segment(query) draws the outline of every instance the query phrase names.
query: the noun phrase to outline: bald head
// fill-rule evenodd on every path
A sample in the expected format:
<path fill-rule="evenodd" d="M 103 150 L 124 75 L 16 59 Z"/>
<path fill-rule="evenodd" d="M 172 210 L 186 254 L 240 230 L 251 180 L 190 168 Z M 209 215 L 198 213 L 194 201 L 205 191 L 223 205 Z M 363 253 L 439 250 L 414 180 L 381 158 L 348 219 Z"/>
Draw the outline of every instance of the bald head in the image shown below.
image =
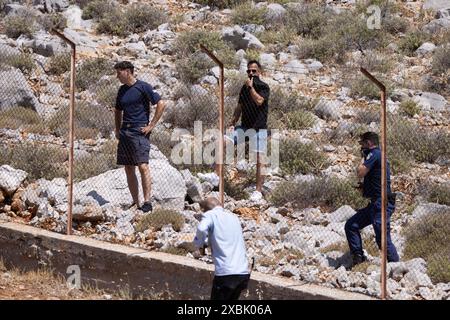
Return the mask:
<path fill-rule="evenodd" d="M 217 206 L 220 206 L 221 204 L 219 200 L 217 198 L 213 197 L 209 197 L 204 200 L 200 202 L 200 204 L 201 208 L 205 211 L 208 211 L 213 209 Z"/>

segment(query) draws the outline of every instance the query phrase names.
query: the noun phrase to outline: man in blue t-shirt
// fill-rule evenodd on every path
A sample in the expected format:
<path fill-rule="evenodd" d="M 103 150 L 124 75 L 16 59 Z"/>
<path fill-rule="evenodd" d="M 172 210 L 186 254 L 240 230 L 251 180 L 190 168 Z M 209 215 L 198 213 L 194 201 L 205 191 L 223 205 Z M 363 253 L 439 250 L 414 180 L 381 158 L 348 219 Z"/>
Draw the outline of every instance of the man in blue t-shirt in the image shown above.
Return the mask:
<path fill-rule="evenodd" d="M 362 184 L 363 196 L 370 199 L 368 206 L 360 210 L 345 223 L 345 230 L 352 257 L 352 266 L 362 263 L 366 258 L 363 253 L 362 242 L 360 230 L 370 225 L 373 226 L 378 247 L 381 248 L 381 156 L 381 151 L 379 147 L 379 139 L 377 134 L 373 132 L 367 132 L 361 135 L 360 143 L 363 158 L 361 163 L 357 168 L 357 176 L 364 179 Z M 396 249 L 391 240 L 390 231 L 390 219 L 395 209 L 395 194 L 391 193 L 390 182 L 390 169 L 389 162 L 387 162 L 387 186 L 388 202 L 386 211 L 387 215 L 387 258 L 389 262 L 396 262 L 400 260 Z"/>
<path fill-rule="evenodd" d="M 153 209 L 150 201 L 151 193 L 151 178 L 149 166 L 149 158 L 150 146 L 149 135 L 154 128 L 161 117 L 165 107 L 159 94 L 154 91 L 151 85 L 134 77 L 134 67 L 132 63 L 127 61 L 123 61 L 116 64 L 114 67 L 117 73 L 117 77 L 122 84 L 118 92 L 115 108 L 115 133 L 116 137 L 119 141 L 117 153 L 117 165 L 124 165 L 129 189 L 133 200 L 131 206 L 136 206 L 147 213 Z M 144 198 L 144 204 L 139 207 L 139 189 L 138 182 L 135 170 L 137 165 L 141 176 Z M 156 104 L 156 109 L 155 114 L 151 122 L 149 122 L 150 110 L 150 106 Z"/>

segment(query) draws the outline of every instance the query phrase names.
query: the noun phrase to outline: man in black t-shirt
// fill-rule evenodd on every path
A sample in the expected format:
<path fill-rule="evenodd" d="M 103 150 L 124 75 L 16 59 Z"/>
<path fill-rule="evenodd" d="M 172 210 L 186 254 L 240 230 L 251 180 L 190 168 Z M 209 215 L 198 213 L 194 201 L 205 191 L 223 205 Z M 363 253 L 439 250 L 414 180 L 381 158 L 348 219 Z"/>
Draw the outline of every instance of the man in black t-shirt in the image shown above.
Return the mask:
<path fill-rule="evenodd" d="M 240 92 L 238 105 L 235 111 L 229 127 L 234 128 L 234 143 L 236 144 L 244 142 L 246 137 L 250 139 L 250 152 L 256 152 L 257 159 L 256 176 L 257 174 L 256 190 L 252 195 L 252 200 L 258 200 L 262 198 L 262 192 L 263 179 L 261 158 L 267 154 L 267 125 L 268 111 L 269 107 L 268 102 L 270 94 L 270 89 L 268 85 L 260 79 L 261 73 L 261 65 L 257 60 L 248 61 L 247 68 L 247 72 L 249 77 L 243 86 Z M 240 117 L 241 119 L 241 125 L 235 128 L 235 126 Z"/>

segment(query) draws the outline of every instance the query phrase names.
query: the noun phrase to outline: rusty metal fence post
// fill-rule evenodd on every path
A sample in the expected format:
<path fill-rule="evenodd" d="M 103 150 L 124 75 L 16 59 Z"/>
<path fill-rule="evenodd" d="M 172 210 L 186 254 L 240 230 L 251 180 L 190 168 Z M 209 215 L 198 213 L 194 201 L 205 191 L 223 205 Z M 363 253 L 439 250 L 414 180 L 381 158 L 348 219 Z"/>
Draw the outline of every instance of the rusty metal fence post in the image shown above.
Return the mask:
<path fill-rule="evenodd" d="M 386 140 L 387 133 L 386 126 L 386 86 L 378 80 L 365 69 L 361 67 L 360 71 L 380 89 L 381 93 L 381 126 L 380 130 L 381 134 L 381 184 L 382 187 L 381 192 L 381 205 L 382 203 L 381 214 L 382 223 L 381 230 L 381 299 L 387 299 L 387 217 L 386 213 L 387 203 L 387 161 L 386 155 L 387 151 Z"/>
<path fill-rule="evenodd" d="M 219 99 L 219 129 L 220 133 L 219 140 L 219 148 L 218 155 L 219 161 L 218 165 L 219 177 L 219 186 L 220 202 L 224 205 L 224 64 L 211 52 L 207 48 L 202 45 L 200 45 L 201 50 L 209 56 L 220 68 L 219 83 L 220 96 Z"/>
<path fill-rule="evenodd" d="M 69 39 L 62 33 L 55 29 L 51 31 L 65 42 L 70 45 L 71 49 L 71 55 L 70 78 L 70 95 L 69 118 L 69 154 L 68 177 L 68 201 L 67 224 L 67 233 L 68 235 L 72 234 L 72 220 L 73 198 L 74 157 L 74 120 L 75 98 L 75 76 L 76 70 L 75 66 L 76 60 L 76 45 L 73 41 Z"/>

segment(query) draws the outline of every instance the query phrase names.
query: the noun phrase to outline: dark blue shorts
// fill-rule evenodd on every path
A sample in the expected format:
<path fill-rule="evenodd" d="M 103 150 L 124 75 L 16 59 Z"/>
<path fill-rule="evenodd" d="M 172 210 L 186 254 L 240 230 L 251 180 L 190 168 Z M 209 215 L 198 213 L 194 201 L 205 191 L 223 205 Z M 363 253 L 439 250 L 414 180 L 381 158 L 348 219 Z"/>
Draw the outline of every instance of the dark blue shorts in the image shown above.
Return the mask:
<path fill-rule="evenodd" d="M 117 152 L 117 165 L 131 165 L 136 166 L 143 163 L 148 163 L 149 161 L 150 143 L 149 136 L 141 133 L 141 127 L 136 127 L 132 128 L 124 128 L 120 129 L 118 149 Z"/>

